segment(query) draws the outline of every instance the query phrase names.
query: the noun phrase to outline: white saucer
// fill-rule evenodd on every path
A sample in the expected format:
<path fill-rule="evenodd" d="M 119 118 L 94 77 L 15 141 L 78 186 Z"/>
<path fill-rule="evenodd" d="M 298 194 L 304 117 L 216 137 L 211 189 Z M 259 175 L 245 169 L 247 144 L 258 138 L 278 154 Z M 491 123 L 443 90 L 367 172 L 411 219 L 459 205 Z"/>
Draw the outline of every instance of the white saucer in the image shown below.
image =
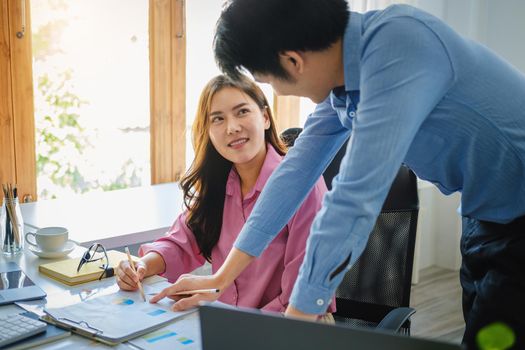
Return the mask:
<path fill-rule="evenodd" d="M 39 248 L 28 244 L 28 249 L 33 253 L 41 258 L 48 258 L 50 259 L 55 258 L 59 258 L 67 256 L 70 253 L 76 248 L 76 243 L 70 240 L 65 244 L 65 245 L 62 251 L 52 252 L 47 252 L 43 251 Z"/>

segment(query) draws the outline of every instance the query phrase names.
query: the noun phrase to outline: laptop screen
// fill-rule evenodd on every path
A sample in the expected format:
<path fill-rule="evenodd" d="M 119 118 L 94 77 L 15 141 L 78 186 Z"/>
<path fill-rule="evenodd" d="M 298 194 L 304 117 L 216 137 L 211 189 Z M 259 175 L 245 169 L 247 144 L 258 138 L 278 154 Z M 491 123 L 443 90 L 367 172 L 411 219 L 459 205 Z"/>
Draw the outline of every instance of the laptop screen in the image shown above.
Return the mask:
<path fill-rule="evenodd" d="M 220 307 L 211 304 L 200 306 L 199 311 L 203 348 L 207 350 L 239 349 L 262 350 L 288 350 L 292 348 L 307 350 L 329 349 L 334 350 L 388 349 L 395 350 L 457 350 L 462 348 L 458 345 L 420 339 L 373 329 L 363 329 L 301 321 L 283 317 L 265 314 L 257 310 L 236 309 Z"/>

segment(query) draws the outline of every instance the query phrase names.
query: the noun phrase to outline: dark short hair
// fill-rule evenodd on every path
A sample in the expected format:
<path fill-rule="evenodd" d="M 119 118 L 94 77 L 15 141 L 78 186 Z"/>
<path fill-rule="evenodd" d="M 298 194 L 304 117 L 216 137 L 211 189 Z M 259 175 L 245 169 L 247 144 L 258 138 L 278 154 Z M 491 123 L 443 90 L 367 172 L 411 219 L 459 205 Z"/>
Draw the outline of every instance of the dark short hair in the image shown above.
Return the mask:
<path fill-rule="evenodd" d="M 327 48 L 343 36 L 349 17 L 349 12 L 346 0 L 231 0 L 226 3 L 217 24 L 213 43 L 216 62 L 225 74 L 235 77 L 246 69 L 252 73 L 269 74 L 284 79 L 288 79 L 288 75 L 281 65 L 279 59 L 279 53 L 286 50 L 303 51 L 319 51 Z"/>

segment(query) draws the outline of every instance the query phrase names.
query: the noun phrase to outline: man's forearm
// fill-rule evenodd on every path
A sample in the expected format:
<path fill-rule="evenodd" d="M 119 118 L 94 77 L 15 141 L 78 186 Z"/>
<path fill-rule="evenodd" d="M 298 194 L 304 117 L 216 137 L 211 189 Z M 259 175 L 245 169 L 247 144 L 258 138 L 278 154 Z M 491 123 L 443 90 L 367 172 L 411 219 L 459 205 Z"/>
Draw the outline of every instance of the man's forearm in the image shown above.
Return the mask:
<path fill-rule="evenodd" d="M 255 258 L 255 257 L 245 253 L 237 248 L 233 247 L 222 266 L 218 270 L 215 275 L 219 284 L 221 289 L 224 289 L 231 285 L 233 282 Z"/>

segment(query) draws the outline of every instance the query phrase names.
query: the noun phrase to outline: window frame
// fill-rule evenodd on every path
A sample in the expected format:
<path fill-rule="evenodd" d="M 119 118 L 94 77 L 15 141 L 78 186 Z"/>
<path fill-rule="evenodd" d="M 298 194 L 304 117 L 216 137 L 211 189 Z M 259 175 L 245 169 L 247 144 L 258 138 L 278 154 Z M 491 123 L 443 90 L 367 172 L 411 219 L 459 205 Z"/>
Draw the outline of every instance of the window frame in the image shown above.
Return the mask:
<path fill-rule="evenodd" d="M 30 201 L 36 198 L 36 165 L 35 132 L 32 71 L 30 8 L 29 0 L 19 1 L 2 1 L 0 5 L 0 15 L 2 19 L 0 29 L 0 89 L 1 93 L 0 114 L 0 183 L 8 182 L 17 184 L 19 191 L 19 198 L 23 201 Z M 23 21 L 21 16 L 25 5 L 25 30 L 22 30 Z M 17 33 L 23 31 L 23 36 L 17 38 Z"/>
<path fill-rule="evenodd" d="M 149 20 L 150 36 L 150 106 L 151 168 L 151 183 L 154 184 L 177 181 L 185 170 L 186 136 L 185 134 L 186 114 L 186 51 L 185 0 L 150 0 L 150 16 Z"/>
<path fill-rule="evenodd" d="M 155 184 L 178 181 L 185 170 L 186 139 L 186 25 L 185 0 L 149 0 L 150 116 L 150 146 L 151 184 Z M 0 28 L 0 114 L 0 183 L 17 183 L 20 190 L 20 198 L 24 201 L 32 201 L 37 199 L 34 101 L 33 88 L 30 0 L 0 2 L 0 16 L 2 20 Z M 273 108 L 279 131 L 299 125 L 299 97 L 279 97 L 275 96 Z M 22 15 L 25 11 L 25 35 L 21 38 L 17 38 L 16 33 L 22 28 Z M 26 5 L 23 11 L 22 1 Z"/>

